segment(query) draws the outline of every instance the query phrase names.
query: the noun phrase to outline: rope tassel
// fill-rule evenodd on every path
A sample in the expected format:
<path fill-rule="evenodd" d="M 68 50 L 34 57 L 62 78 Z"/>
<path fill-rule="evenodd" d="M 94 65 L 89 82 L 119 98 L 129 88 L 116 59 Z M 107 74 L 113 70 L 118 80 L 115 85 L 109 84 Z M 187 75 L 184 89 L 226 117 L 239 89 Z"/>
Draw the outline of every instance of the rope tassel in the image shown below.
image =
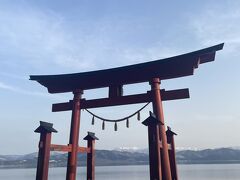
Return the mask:
<path fill-rule="evenodd" d="M 102 124 L 102 130 L 105 130 L 105 121 L 103 121 Z"/>
<path fill-rule="evenodd" d="M 92 125 L 94 125 L 95 119 L 93 115 L 92 120 Z"/>
<path fill-rule="evenodd" d="M 117 122 L 115 122 L 114 129 L 116 132 L 117 130 Z"/>
<path fill-rule="evenodd" d="M 140 121 L 140 110 L 137 114 L 137 120 Z"/>
<path fill-rule="evenodd" d="M 129 119 L 127 119 L 126 122 L 126 127 L 129 128 Z"/>

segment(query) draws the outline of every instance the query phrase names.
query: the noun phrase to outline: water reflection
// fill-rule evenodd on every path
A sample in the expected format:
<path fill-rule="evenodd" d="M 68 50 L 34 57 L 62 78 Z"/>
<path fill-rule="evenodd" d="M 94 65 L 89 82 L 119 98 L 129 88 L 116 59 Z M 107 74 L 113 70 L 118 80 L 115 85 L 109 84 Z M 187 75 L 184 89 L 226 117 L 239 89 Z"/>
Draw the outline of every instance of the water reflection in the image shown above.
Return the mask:
<path fill-rule="evenodd" d="M 178 165 L 179 175 L 179 179 L 188 180 L 240 180 L 240 164 L 218 164 L 216 165 Z M 103 166 L 101 167 L 96 167 L 96 180 L 145 180 L 149 179 L 149 171 L 148 166 Z M 35 175 L 36 171 L 35 169 L 0 169 L 0 179 L 14 180 L 18 179 L 19 180 L 30 180 L 35 179 Z M 49 180 L 65 180 L 66 172 L 66 168 L 49 168 Z M 86 167 L 79 167 L 78 170 L 77 179 L 86 179 Z"/>

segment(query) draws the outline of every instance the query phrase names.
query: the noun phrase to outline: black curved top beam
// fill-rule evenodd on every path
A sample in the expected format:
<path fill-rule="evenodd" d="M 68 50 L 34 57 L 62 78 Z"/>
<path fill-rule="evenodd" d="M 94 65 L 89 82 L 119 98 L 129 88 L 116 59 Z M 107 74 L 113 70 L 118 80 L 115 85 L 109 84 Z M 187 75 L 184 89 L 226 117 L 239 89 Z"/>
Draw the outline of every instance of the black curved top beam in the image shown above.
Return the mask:
<path fill-rule="evenodd" d="M 71 92 L 78 89 L 82 90 L 121 85 L 137 83 L 150 81 L 153 78 L 159 78 L 163 80 L 181 77 L 186 76 L 193 75 L 194 70 L 200 64 L 209 62 L 214 61 L 216 51 L 223 49 L 224 43 L 189 53 L 168 58 L 132 65 L 109 69 L 94 71 L 78 73 L 71 74 L 49 75 L 31 75 L 29 80 L 34 80 L 38 82 L 44 86 L 48 88 L 49 93 L 56 93 Z"/>

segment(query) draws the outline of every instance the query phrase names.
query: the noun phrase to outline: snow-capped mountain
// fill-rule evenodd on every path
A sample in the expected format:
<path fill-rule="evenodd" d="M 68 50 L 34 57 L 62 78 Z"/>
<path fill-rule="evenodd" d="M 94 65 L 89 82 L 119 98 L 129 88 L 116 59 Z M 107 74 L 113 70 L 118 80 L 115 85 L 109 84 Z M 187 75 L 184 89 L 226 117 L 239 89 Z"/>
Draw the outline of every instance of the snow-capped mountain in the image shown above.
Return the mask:
<path fill-rule="evenodd" d="M 116 148 L 112 150 L 123 152 L 136 152 L 141 153 L 148 154 L 148 148 L 144 148 L 132 147 L 118 147 L 120 148 Z"/>

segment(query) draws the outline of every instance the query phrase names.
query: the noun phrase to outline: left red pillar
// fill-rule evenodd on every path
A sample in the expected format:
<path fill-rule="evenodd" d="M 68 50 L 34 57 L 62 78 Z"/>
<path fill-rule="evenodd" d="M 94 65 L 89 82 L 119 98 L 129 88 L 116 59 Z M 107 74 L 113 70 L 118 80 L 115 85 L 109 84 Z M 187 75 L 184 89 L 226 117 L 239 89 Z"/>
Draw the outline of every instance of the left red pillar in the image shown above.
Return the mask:
<path fill-rule="evenodd" d="M 82 90 L 77 90 L 73 92 L 74 96 L 73 101 L 72 114 L 71 123 L 70 136 L 69 141 L 69 145 L 71 145 L 71 152 L 68 153 L 68 160 L 67 169 L 66 180 L 76 180 L 77 163 L 78 145 L 79 138 L 80 120 L 80 104 L 81 96 L 83 92 Z"/>
<path fill-rule="evenodd" d="M 36 176 L 36 180 L 47 180 L 48 178 L 48 173 L 49 163 L 50 153 L 51 137 L 51 133 L 53 132 L 57 132 L 53 127 L 53 125 L 54 124 L 41 121 L 40 122 L 40 126 L 33 132 L 40 133 L 39 149 L 38 156 L 37 171 Z"/>

